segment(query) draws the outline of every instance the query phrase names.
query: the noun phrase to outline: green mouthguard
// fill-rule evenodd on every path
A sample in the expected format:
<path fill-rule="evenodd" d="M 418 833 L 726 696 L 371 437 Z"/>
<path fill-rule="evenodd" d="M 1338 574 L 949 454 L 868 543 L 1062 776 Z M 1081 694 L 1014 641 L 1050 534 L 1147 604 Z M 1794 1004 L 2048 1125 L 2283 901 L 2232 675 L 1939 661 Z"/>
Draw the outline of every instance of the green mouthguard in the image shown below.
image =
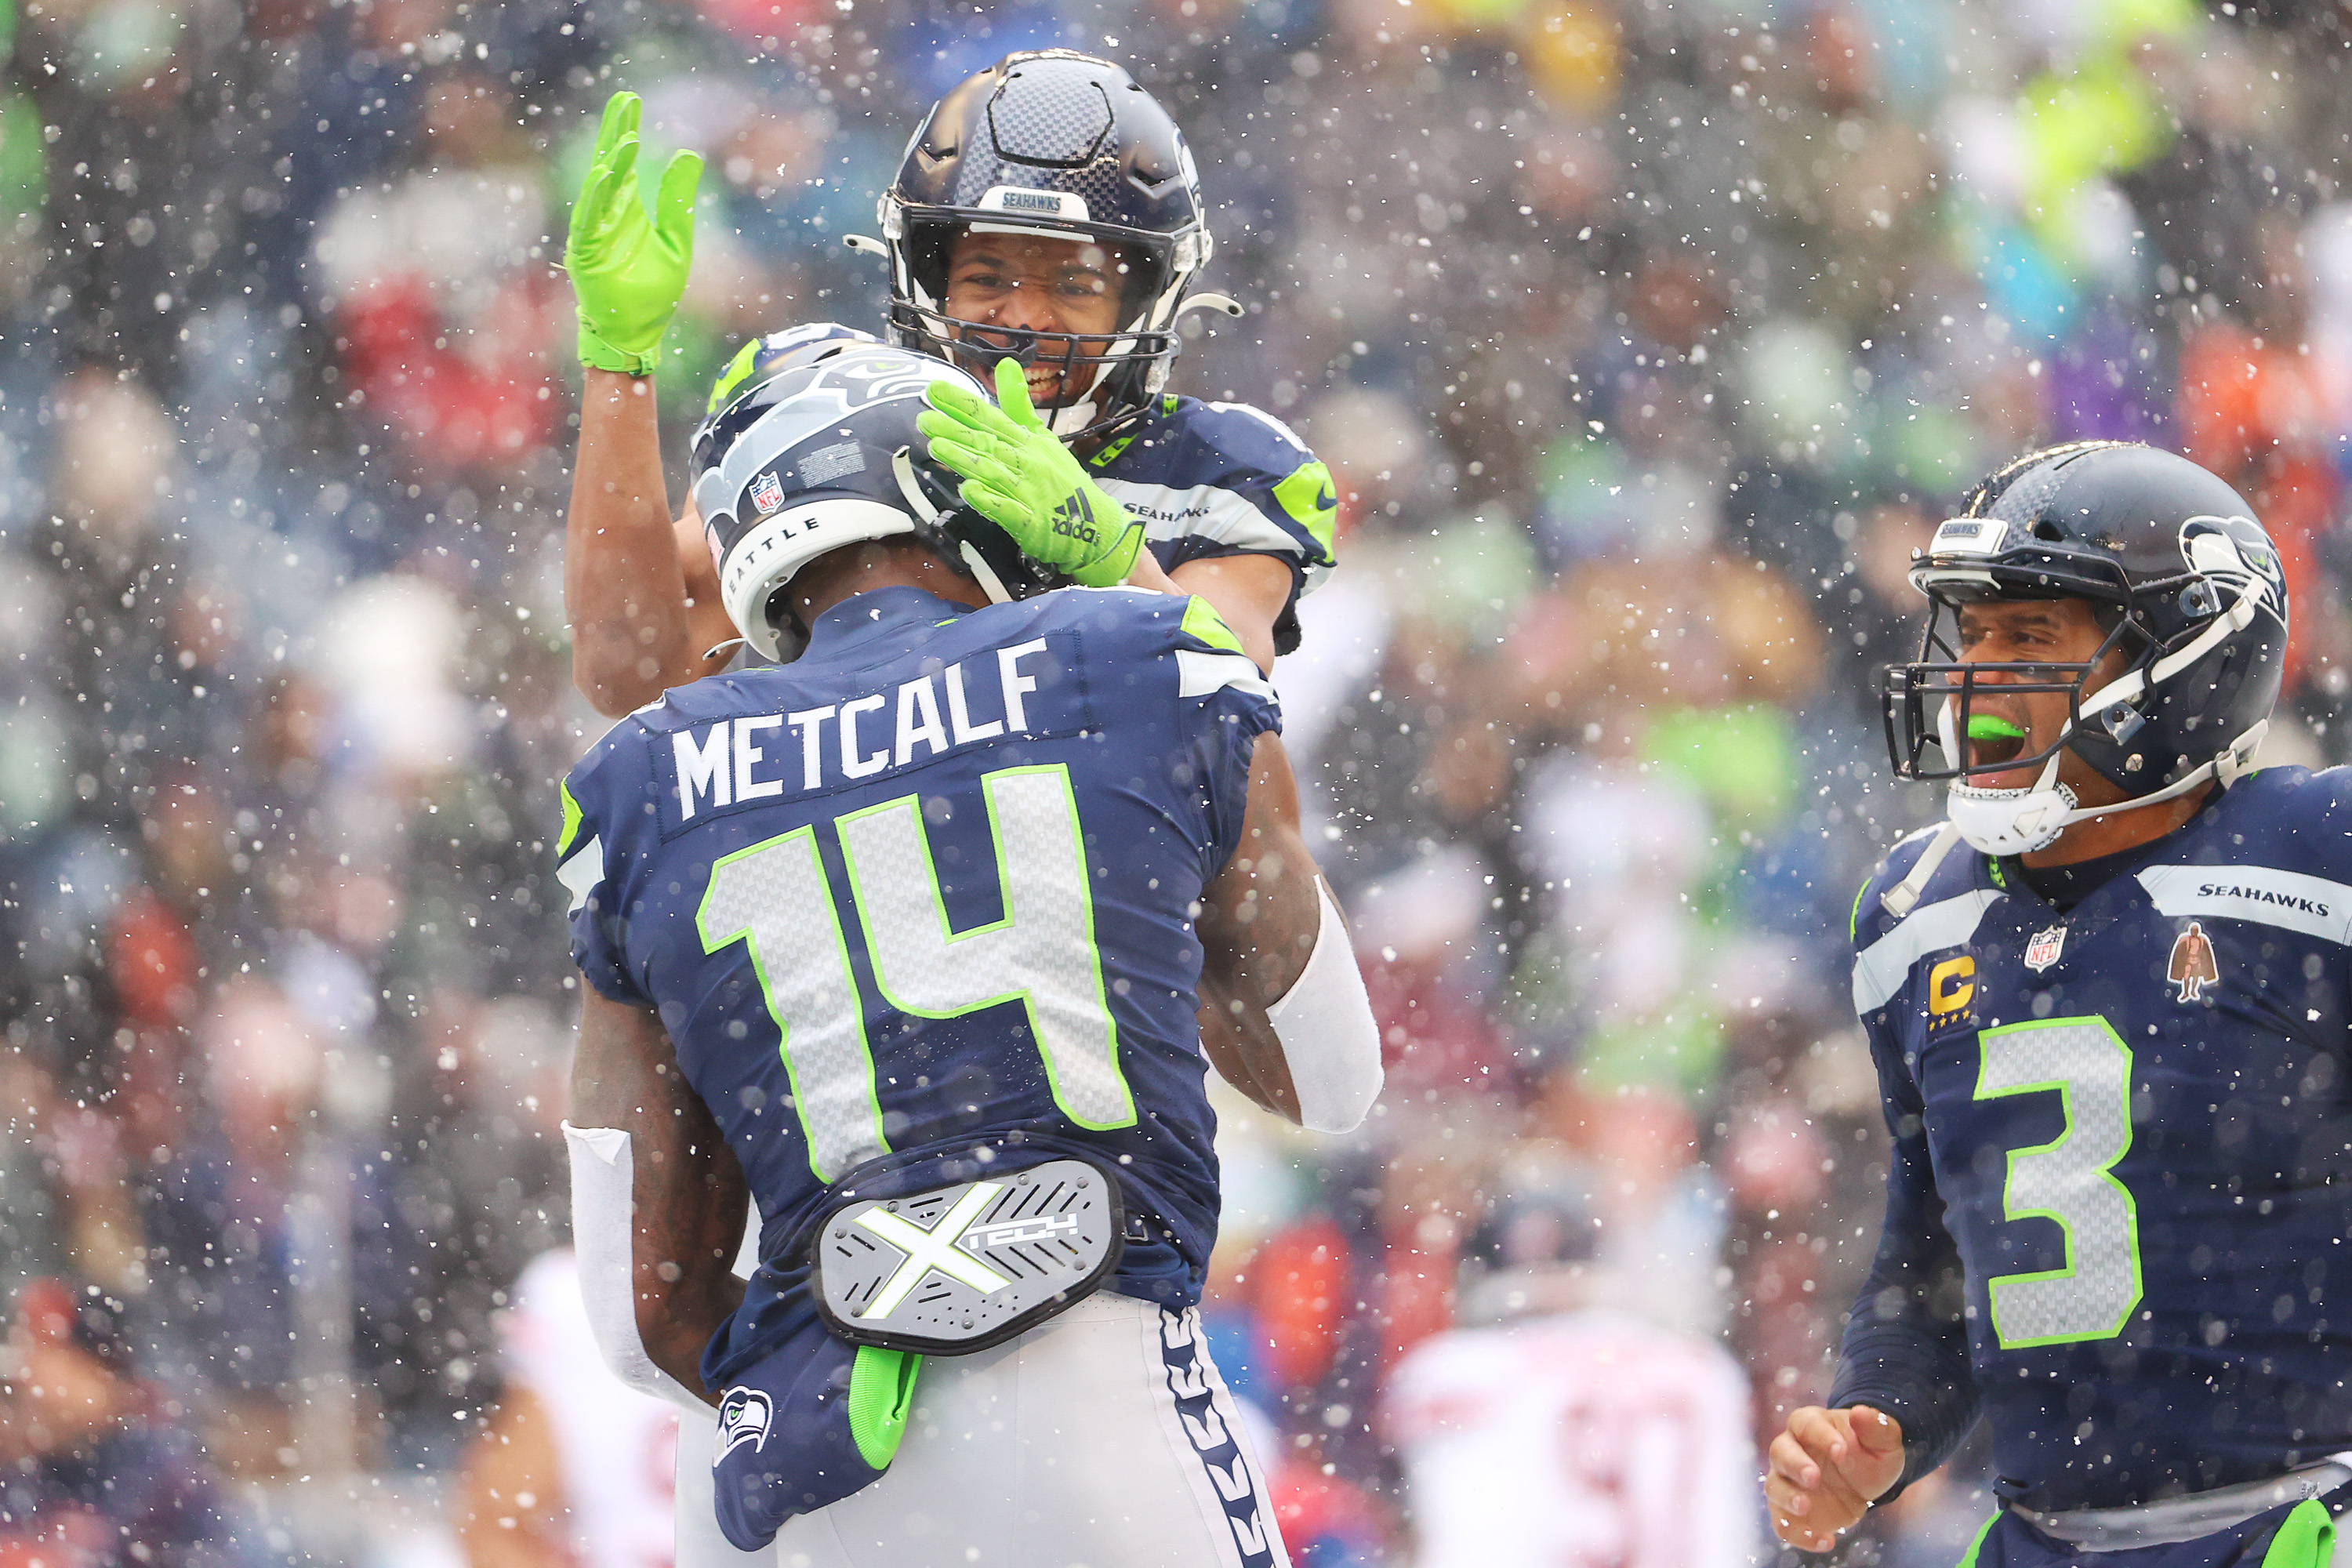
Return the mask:
<path fill-rule="evenodd" d="M 2013 723 L 1989 714 L 1970 714 L 1968 723 L 1968 738 L 1972 741 L 2006 739 L 2021 741 L 2026 737 L 2026 731 Z"/>

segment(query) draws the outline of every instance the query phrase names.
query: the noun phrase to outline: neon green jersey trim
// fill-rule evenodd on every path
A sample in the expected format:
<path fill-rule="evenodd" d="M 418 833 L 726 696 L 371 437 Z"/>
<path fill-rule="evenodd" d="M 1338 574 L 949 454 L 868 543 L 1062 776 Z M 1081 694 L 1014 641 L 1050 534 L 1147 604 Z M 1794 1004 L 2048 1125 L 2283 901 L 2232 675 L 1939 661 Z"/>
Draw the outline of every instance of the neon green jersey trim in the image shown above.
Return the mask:
<path fill-rule="evenodd" d="M 1336 493 L 1328 467 L 1319 460 L 1307 461 L 1274 487 L 1274 494 L 1290 518 L 1307 530 L 1326 558 L 1332 558 L 1337 514 Z"/>
<path fill-rule="evenodd" d="M 1181 622 L 1181 630 L 1196 639 L 1212 647 L 1237 653 L 1245 652 L 1243 643 L 1211 603 L 1204 598 L 1194 596 L 1189 599 Z"/>
<path fill-rule="evenodd" d="M 1997 1512 L 1989 1518 L 1977 1532 L 1962 1559 L 1956 1564 L 1956 1568 L 1975 1568 L 1984 1542 L 2000 1516 Z"/>
<path fill-rule="evenodd" d="M 584 818 L 583 814 L 569 787 L 568 780 L 559 781 L 562 820 L 556 848 L 559 858 L 568 855 L 573 847 Z"/>

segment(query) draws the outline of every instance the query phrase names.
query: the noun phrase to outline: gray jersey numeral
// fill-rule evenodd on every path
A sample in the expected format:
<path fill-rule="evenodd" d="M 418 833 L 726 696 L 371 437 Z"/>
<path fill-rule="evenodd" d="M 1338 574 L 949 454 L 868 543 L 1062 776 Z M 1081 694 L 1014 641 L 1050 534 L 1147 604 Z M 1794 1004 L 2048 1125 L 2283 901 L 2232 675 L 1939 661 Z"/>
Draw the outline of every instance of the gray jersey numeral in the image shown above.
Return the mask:
<path fill-rule="evenodd" d="M 856 1164 L 887 1151 L 872 1058 L 847 945 L 854 935 L 868 957 L 885 1005 L 911 1016 L 945 1019 L 1018 1001 L 1058 1105 L 1079 1125 L 1098 1130 L 1133 1125 L 1137 1114 L 1119 1065 L 1117 1029 L 1107 1002 L 1078 813 L 1066 766 L 1003 769 L 982 777 L 1004 912 L 995 923 L 953 932 L 922 823 L 920 797 L 911 795 L 844 816 L 837 825 L 858 930 L 844 932 L 810 826 L 725 857 L 713 867 L 698 922 L 706 952 L 745 941 L 773 1021 L 815 1175 L 829 1184 Z"/>
<path fill-rule="evenodd" d="M 2142 1298 L 2142 1279 L 2135 1199 L 2112 1171 L 2130 1149 L 2132 1053 L 2104 1018 L 2090 1016 L 2020 1023 L 1982 1031 L 1976 1100 L 2048 1090 L 2062 1095 L 2064 1129 L 2051 1143 L 2010 1151 L 2003 1195 L 2005 1219 L 2044 1218 L 2057 1222 L 2064 1233 L 2067 1263 L 2062 1268 L 1992 1278 L 1988 1283 L 1992 1321 L 2000 1343 L 2007 1350 L 2110 1338 L 2122 1331 Z"/>

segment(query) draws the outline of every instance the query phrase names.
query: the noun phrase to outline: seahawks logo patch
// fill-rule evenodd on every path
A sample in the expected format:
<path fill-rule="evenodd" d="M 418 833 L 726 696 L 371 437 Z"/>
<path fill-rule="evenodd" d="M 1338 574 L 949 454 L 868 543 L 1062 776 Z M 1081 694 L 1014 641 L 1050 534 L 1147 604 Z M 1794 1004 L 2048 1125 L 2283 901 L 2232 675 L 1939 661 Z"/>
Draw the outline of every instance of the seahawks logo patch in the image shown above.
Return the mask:
<path fill-rule="evenodd" d="M 762 1450 L 772 1423 L 772 1405 L 768 1394 L 756 1389 L 741 1386 L 729 1389 L 722 1397 L 718 1418 L 717 1448 L 712 1459 L 715 1465 L 740 1444 L 751 1443 L 756 1453 Z"/>
<path fill-rule="evenodd" d="M 2205 514 L 2186 519 L 2180 529 L 2179 546 L 2185 566 L 2224 589 L 2226 597 L 2215 609 L 2226 609 L 2237 595 L 2251 590 L 2257 595 L 2257 603 L 2283 623 L 2285 618 L 2285 596 L 2283 569 L 2275 549 L 2252 519 Z"/>

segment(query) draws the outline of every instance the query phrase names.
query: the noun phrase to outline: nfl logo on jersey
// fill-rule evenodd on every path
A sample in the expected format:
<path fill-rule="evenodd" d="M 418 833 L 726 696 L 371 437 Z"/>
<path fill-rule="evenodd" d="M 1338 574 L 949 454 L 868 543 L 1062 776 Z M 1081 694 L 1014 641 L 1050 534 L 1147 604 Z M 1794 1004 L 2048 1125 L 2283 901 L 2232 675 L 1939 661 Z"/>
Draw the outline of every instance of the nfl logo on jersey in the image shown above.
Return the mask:
<path fill-rule="evenodd" d="M 2063 925 L 2053 927 L 2034 934 L 2030 940 L 2025 951 L 2023 962 L 2027 967 L 2038 973 L 2045 971 L 2057 963 L 2062 953 L 2066 930 Z"/>
<path fill-rule="evenodd" d="M 763 516 L 772 513 L 782 504 L 784 493 L 781 483 L 772 472 L 762 472 L 753 482 L 750 490 L 750 496 L 759 512 Z"/>

